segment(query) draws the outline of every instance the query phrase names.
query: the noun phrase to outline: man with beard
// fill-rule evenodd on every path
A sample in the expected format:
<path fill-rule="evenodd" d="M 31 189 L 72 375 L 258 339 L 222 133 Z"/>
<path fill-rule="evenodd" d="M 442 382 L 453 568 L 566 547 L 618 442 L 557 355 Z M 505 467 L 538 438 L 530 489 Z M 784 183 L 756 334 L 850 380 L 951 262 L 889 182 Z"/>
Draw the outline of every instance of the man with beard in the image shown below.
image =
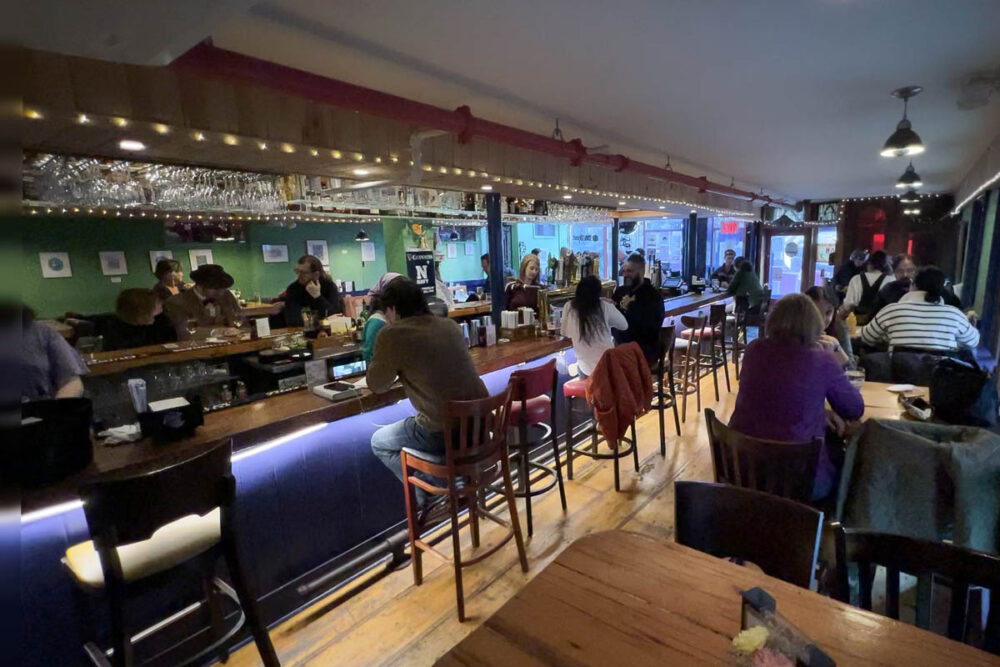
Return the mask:
<path fill-rule="evenodd" d="M 650 365 L 657 363 L 657 348 L 664 315 L 663 297 L 645 276 L 645 260 L 642 255 L 633 254 L 627 260 L 622 270 L 624 284 L 616 289 L 613 296 L 614 303 L 623 313 L 628 323 L 628 329 L 623 331 L 613 330 L 616 344 L 635 342 L 639 345 Z"/>

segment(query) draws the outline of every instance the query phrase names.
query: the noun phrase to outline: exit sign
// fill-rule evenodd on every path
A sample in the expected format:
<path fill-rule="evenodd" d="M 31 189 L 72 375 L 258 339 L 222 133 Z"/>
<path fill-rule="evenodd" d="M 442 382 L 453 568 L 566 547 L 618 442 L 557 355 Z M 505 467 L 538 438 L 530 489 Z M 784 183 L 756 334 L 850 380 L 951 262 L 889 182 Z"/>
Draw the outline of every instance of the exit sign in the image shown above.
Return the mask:
<path fill-rule="evenodd" d="M 721 233 L 726 235 L 738 233 L 738 221 L 721 221 Z"/>

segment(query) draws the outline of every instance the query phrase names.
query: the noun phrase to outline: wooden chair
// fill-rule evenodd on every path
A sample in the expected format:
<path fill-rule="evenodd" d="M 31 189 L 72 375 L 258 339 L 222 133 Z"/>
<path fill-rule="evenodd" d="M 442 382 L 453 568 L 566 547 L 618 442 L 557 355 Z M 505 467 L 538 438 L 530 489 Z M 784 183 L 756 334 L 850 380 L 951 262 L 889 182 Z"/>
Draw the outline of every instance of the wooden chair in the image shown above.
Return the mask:
<path fill-rule="evenodd" d="M 675 342 L 675 348 L 681 351 L 682 357 L 675 380 L 677 385 L 677 390 L 683 397 L 681 420 L 686 423 L 687 396 L 692 393 L 696 395 L 697 412 L 701 412 L 700 393 L 701 367 L 699 359 L 699 344 L 695 342 L 690 342 L 682 338 L 677 338 Z M 700 330 L 704 329 L 707 319 L 703 316 L 681 316 L 681 323 L 685 328 Z"/>
<path fill-rule="evenodd" d="M 656 394 L 650 408 L 659 413 L 659 431 L 661 456 L 665 456 L 666 452 L 665 439 L 665 420 L 664 413 L 667 408 L 672 408 L 676 432 L 680 436 L 680 423 L 675 391 L 673 367 L 670 361 L 673 356 L 676 333 L 676 329 L 673 325 L 661 327 L 658 345 L 658 363 L 651 369 L 656 385 Z"/>
<path fill-rule="evenodd" d="M 228 645 L 246 620 L 249 626 L 264 664 L 270 667 L 280 665 L 251 590 L 238 553 L 234 524 L 235 481 L 231 474 L 231 444 L 229 439 L 203 453 L 160 469 L 123 476 L 104 477 L 88 482 L 79 491 L 92 540 L 69 547 L 62 562 L 82 591 L 94 594 L 105 592 L 110 603 L 112 642 L 111 665 L 134 665 L 132 630 L 127 625 L 126 603 L 144 592 L 153 595 L 195 567 L 200 575 L 214 643 L 196 656 L 181 659 L 177 655 L 172 662 L 198 662 L 214 652 L 222 662 L 228 657 Z M 94 664 L 108 664 L 104 653 L 92 641 L 83 647 Z M 225 628 L 223 603 L 228 599 L 240 612 L 231 627 Z M 233 588 L 215 576 L 215 566 L 220 556 L 225 560 Z"/>
<path fill-rule="evenodd" d="M 892 618 L 899 620 L 900 573 L 904 572 L 916 576 L 938 576 L 947 578 L 951 585 L 951 600 L 947 629 L 948 636 L 957 641 L 965 642 L 967 638 L 969 586 L 979 586 L 989 589 L 993 600 L 1000 596 L 1000 557 L 944 543 L 897 535 L 851 529 L 839 526 L 836 533 L 838 599 L 850 604 L 849 563 L 857 563 L 859 568 L 860 606 L 868 611 L 872 609 L 873 566 L 880 565 L 886 568 L 886 613 Z M 1000 602 L 993 602 L 984 633 L 983 649 L 1000 656 Z M 928 595 L 916 612 L 917 626 L 929 630 L 931 599 Z"/>
<path fill-rule="evenodd" d="M 725 304 L 712 304 L 709 309 L 708 325 L 701 328 L 690 328 L 680 332 L 679 337 L 697 345 L 699 369 L 706 369 L 712 373 L 714 385 L 716 401 L 720 400 L 718 376 L 718 368 L 723 367 L 727 387 L 727 391 L 731 391 L 726 343 L 727 321 Z M 706 353 L 704 344 L 707 339 L 708 349 Z"/>
<path fill-rule="evenodd" d="M 444 461 L 429 458 L 427 453 L 405 448 L 400 452 L 403 484 L 415 585 L 422 584 L 422 551 L 429 552 L 454 566 L 459 622 L 465 621 L 462 568 L 478 563 L 497 551 L 514 537 L 522 571 L 527 572 L 528 566 L 513 491 L 506 447 L 512 389 L 509 385 L 504 391 L 494 396 L 476 400 L 446 402 L 442 408 L 445 446 Z M 453 556 L 449 557 L 421 538 L 419 530 L 414 485 L 433 495 L 446 495 L 450 511 Z M 461 554 L 458 513 L 463 504 L 469 508 L 469 522 L 473 548 L 479 548 L 479 516 L 485 517 L 508 529 L 507 534 L 488 550 L 464 561 Z M 480 487 L 492 481 L 493 473 L 498 463 L 501 470 L 503 490 L 510 518 L 508 523 L 478 503 Z M 435 485 L 415 475 L 418 471 L 430 476 L 447 480 L 445 487 Z"/>
<path fill-rule="evenodd" d="M 558 485 L 563 512 L 567 510 L 566 498 L 561 469 L 557 437 L 557 429 L 554 405 L 557 394 L 558 378 L 556 360 L 552 359 L 545 364 L 532 369 L 514 371 L 509 378 L 512 392 L 510 417 L 511 429 L 517 437 L 508 439 L 508 449 L 514 453 L 518 468 L 518 486 L 513 495 L 525 498 L 528 535 L 533 536 L 533 525 L 531 501 L 532 496 L 543 494 Z M 550 441 L 554 459 L 551 467 L 530 460 L 531 451 L 546 442 Z M 551 479 L 544 487 L 531 488 L 531 474 L 533 470 L 540 470 Z"/>
<path fill-rule="evenodd" d="M 569 480 L 573 480 L 573 458 L 577 455 L 582 455 L 596 460 L 613 459 L 614 489 L 620 491 L 620 459 L 632 455 L 635 471 L 639 473 L 639 464 L 635 426 L 635 421 L 630 426 L 631 438 L 622 437 L 618 443 L 609 443 L 613 450 L 608 453 L 598 452 L 598 425 L 592 409 L 586 401 L 586 390 L 589 379 L 576 378 L 563 383 L 563 393 L 567 411 L 566 434 L 566 459 L 567 476 Z M 581 401 L 586 407 L 593 421 L 580 435 L 579 441 L 574 431 L 573 416 L 577 401 Z M 581 443 L 584 439 L 590 439 L 589 450 Z M 621 442 L 627 443 L 629 447 L 621 447 Z"/>
<path fill-rule="evenodd" d="M 805 503 L 810 503 L 821 448 L 824 442 L 820 439 L 801 443 L 762 440 L 744 435 L 721 423 L 717 418 L 713 410 L 706 408 L 705 414 L 716 482 L 757 490 Z"/>
<path fill-rule="evenodd" d="M 689 481 L 677 481 L 675 485 L 675 538 L 678 543 L 715 556 L 750 561 L 761 568 L 767 574 L 804 588 L 812 588 L 823 521 L 823 512 L 794 501 L 757 491 L 716 483 Z"/>

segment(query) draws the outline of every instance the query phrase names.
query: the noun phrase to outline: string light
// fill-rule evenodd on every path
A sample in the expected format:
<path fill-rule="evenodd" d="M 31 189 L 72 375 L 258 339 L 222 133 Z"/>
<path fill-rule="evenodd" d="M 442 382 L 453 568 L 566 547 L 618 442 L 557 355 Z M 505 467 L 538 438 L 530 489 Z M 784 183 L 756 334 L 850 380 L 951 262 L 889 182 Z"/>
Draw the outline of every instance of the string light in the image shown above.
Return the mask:
<path fill-rule="evenodd" d="M 235 146 L 239 145 L 239 139 L 235 135 L 228 134 L 223 137 L 223 143 L 229 146 Z"/>
<path fill-rule="evenodd" d="M 319 155 L 319 151 L 317 149 L 313 148 L 309 150 L 309 152 L 311 156 L 316 157 Z"/>
<path fill-rule="evenodd" d="M 114 117 L 110 120 L 113 124 L 120 128 L 124 128 L 129 125 L 129 121 L 122 117 Z"/>
<path fill-rule="evenodd" d="M 30 108 L 24 110 L 23 115 L 27 118 L 33 120 L 40 120 L 44 118 L 42 113 L 36 109 Z"/>
<path fill-rule="evenodd" d="M 294 153 L 296 151 L 295 147 L 288 143 L 283 143 L 281 146 L 281 151 L 288 154 Z"/>
<path fill-rule="evenodd" d="M 192 138 L 197 142 L 203 142 L 207 140 L 203 132 L 196 131 L 192 133 Z"/>
<path fill-rule="evenodd" d="M 84 113 L 80 113 L 77 117 L 77 123 L 83 125 L 91 123 L 91 119 Z"/>
<path fill-rule="evenodd" d="M 341 159 L 343 156 L 342 152 L 338 150 L 332 150 L 331 152 L 331 156 L 335 159 Z"/>
<path fill-rule="evenodd" d="M 161 135 L 169 134 L 170 130 L 169 126 L 161 123 L 153 124 L 154 131 Z"/>

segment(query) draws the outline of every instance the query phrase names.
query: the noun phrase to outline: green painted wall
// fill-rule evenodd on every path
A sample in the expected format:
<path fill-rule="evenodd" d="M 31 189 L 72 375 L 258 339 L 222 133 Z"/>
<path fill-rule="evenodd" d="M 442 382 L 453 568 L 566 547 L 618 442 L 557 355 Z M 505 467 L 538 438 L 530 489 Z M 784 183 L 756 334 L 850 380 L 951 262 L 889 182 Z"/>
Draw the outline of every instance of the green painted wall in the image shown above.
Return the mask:
<path fill-rule="evenodd" d="M 481 269 L 480 256 L 487 252 L 488 244 L 485 226 L 476 229 L 476 238 L 473 255 L 465 255 L 465 242 L 441 243 L 438 249 L 446 255 L 441 265 L 442 280 L 447 283 L 453 282 L 479 280 L 486 278 Z M 417 240 L 409 228 L 410 223 L 415 220 L 403 218 L 382 218 L 382 232 L 384 240 L 387 270 L 406 275 L 405 250 L 417 247 Z M 435 228 L 425 221 L 421 221 L 426 248 L 434 248 Z M 456 245 L 456 258 L 447 258 L 449 245 Z"/>
<path fill-rule="evenodd" d="M 43 317 L 57 317 L 68 311 L 87 313 L 111 312 L 117 293 L 126 288 L 151 286 L 155 282 L 149 260 L 148 251 L 167 249 L 181 262 L 186 277 L 190 270 L 188 249 L 212 248 L 214 260 L 231 274 L 246 298 L 255 294 L 274 297 L 294 279 L 293 263 L 305 251 L 305 240 L 326 239 L 329 245 L 331 273 L 336 279 L 356 281 L 356 290 L 370 286 L 386 269 L 382 228 L 379 224 L 300 223 L 293 229 L 254 224 L 248 226 L 246 243 L 180 244 L 166 242 L 163 224 L 157 221 L 74 219 L 21 219 L 5 223 L 20 242 L 20 269 L 17 280 L 21 298 Z M 38 252 L 69 252 L 72 278 L 42 279 Z M 99 251 L 124 250 L 129 273 L 116 282 L 101 273 Z M 376 261 L 361 266 L 359 245 L 353 237 L 362 226 L 376 244 Z M 288 245 L 289 263 L 264 264 L 260 246 L 265 243 Z"/>

